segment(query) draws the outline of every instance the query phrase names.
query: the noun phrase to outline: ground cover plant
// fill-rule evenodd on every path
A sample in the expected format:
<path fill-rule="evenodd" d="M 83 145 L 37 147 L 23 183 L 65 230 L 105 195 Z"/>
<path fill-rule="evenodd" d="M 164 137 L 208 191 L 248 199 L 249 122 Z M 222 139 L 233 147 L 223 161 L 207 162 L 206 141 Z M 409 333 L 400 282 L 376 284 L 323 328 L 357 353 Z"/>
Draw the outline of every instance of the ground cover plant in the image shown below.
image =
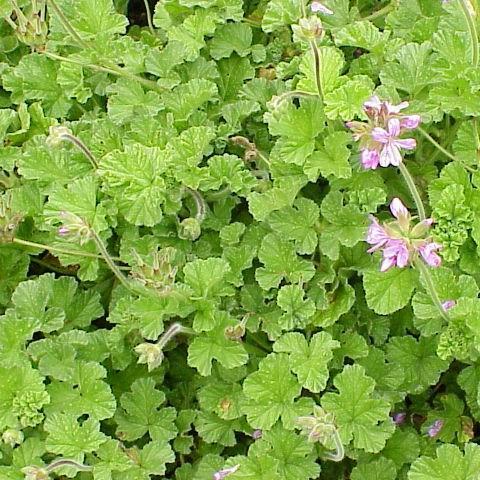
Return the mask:
<path fill-rule="evenodd" d="M 474 0 L 326 0 L 322 2 L 293 0 L 0 0 L 0 303 L 0 479 L 138 480 L 160 478 L 183 480 L 475 480 L 480 478 L 479 422 L 480 418 L 480 189 L 479 152 L 480 80 L 478 32 L 480 5 Z"/>

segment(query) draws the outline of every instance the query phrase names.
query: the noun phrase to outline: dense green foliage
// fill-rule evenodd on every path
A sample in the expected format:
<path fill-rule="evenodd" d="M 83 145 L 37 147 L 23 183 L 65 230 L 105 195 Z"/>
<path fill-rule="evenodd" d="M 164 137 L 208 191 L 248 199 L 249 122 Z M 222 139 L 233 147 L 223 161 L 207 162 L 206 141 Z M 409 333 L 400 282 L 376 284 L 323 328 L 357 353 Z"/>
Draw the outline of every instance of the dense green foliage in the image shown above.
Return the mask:
<path fill-rule="evenodd" d="M 326 13 L 298 0 L 159 0 L 147 14 L 144 3 L 121 0 L 0 0 L 0 306 L 0 479 L 76 478 L 83 480 L 140 480 L 159 477 L 180 480 L 344 480 L 476 480 L 480 470 L 480 447 L 476 444 L 480 407 L 480 185 L 479 154 L 480 78 L 477 26 L 480 11 L 475 0 L 401 0 L 325 0 Z M 401 152 L 428 216 L 433 217 L 432 238 L 442 246 L 440 268 L 411 265 L 380 271 L 380 254 L 367 254 L 368 215 L 389 221 L 388 203 L 397 196 L 420 218 L 419 204 L 396 167 L 362 169 L 359 147 L 344 122 L 366 119 L 362 104 L 374 95 L 393 104 L 408 101 L 407 114 L 421 115 L 421 127 L 411 132 L 417 149 Z M 438 310 L 438 301 L 451 303 L 448 313 Z"/>

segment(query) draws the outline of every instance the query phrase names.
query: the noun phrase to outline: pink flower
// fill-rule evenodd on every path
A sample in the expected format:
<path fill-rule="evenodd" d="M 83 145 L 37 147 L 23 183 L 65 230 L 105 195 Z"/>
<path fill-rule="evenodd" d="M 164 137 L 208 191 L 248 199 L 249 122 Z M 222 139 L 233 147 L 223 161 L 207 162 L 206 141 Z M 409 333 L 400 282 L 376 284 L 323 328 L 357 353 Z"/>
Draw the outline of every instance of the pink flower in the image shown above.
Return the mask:
<path fill-rule="evenodd" d="M 374 246 L 369 249 L 367 253 L 371 253 L 383 247 L 391 238 L 387 233 L 384 228 L 380 225 L 375 217 L 371 216 L 371 223 L 368 230 L 367 235 L 366 241 Z"/>
<path fill-rule="evenodd" d="M 379 151 L 366 149 L 362 149 L 361 156 L 361 160 L 362 166 L 366 169 L 375 169 L 379 166 L 380 156 L 378 152 Z"/>
<path fill-rule="evenodd" d="M 400 412 L 392 415 L 392 419 L 394 423 L 398 426 L 404 423 L 406 419 L 407 415 L 405 412 Z"/>
<path fill-rule="evenodd" d="M 427 433 L 429 437 L 433 438 L 437 436 L 440 432 L 444 424 L 444 420 L 438 419 L 428 428 Z"/>
<path fill-rule="evenodd" d="M 401 110 L 405 109 L 409 106 L 409 102 L 405 101 L 402 102 L 398 105 L 393 105 L 387 101 L 386 100 L 385 105 L 385 106 L 387 113 L 392 114 L 399 114 Z"/>
<path fill-rule="evenodd" d="M 447 311 L 454 307 L 456 305 L 456 301 L 454 300 L 447 300 L 442 303 L 442 306 L 443 310 Z"/>
<path fill-rule="evenodd" d="M 321 13 L 329 15 L 333 15 L 334 12 L 328 8 L 318 1 L 313 1 L 310 6 L 312 12 L 317 13 Z"/>
<path fill-rule="evenodd" d="M 402 160 L 400 148 L 407 150 L 413 150 L 416 146 L 416 141 L 413 139 L 399 139 L 400 131 L 400 121 L 395 118 L 388 120 L 388 130 L 376 126 L 372 131 L 372 139 L 377 142 L 383 145 L 382 149 L 380 153 L 380 158 L 379 162 L 381 166 L 386 167 L 391 164 L 391 165 L 398 166 Z"/>
<path fill-rule="evenodd" d="M 218 471 L 214 473 L 213 478 L 213 480 L 222 480 L 224 479 L 231 474 L 236 472 L 239 469 L 240 465 L 238 464 L 232 467 L 223 469 Z"/>
<path fill-rule="evenodd" d="M 394 198 L 390 204 L 390 210 L 395 220 L 381 225 L 374 216 L 370 216 L 370 225 L 367 232 L 366 242 L 373 246 L 366 250 L 371 253 L 382 249 L 383 257 L 380 270 L 384 272 L 394 266 L 401 268 L 408 266 L 413 259 L 422 258 L 425 263 L 432 267 L 438 267 L 441 263 L 441 259 L 437 252 L 443 247 L 428 237 L 428 231 L 433 222 L 433 219 L 426 219 L 412 226 L 412 218 L 408 210 L 399 198 Z"/>
<path fill-rule="evenodd" d="M 442 248 L 442 245 L 435 242 L 426 242 L 418 247 L 418 251 L 427 264 L 433 267 L 438 267 L 441 263 L 441 259 L 436 252 Z"/>
<path fill-rule="evenodd" d="M 400 127 L 406 129 L 411 130 L 417 128 L 421 121 L 421 117 L 418 115 L 405 115 L 407 116 L 403 116 L 400 120 Z"/>
<path fill-rule="evenodd" d="M 409 262 L 410 254 L 407 246 L 404 241 L 400 240 L 390 240 L 386 245 L 383 251 L 383 260 L 381 266 L 380 271 L 384 272 L 394 266 L 401 268 L 407 266 Z"/>

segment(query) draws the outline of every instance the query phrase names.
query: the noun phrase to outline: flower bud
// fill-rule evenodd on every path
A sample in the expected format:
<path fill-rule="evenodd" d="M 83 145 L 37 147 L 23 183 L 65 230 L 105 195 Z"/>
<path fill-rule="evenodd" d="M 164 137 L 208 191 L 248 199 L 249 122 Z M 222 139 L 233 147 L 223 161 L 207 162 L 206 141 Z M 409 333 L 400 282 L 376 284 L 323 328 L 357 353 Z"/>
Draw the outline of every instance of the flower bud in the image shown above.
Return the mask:
<path fill-rule="evenodd" d="M 138 364 L 147 364 L 148 370 L 149 372 L 161 365 L 163 360 L 164 356 L 161 345 L 159 345 L 156 343 L 143 343 L 136 346 L 134 350 L 139 355 Z"/>
<path fill-rule="evenodd" d="M 322 38 L 324 34 L 323 26 L 321 21 L 317 16 L 313 16 L 306 18 L 300 18 L 298 25 L 292 25 L 292 29 L 295 36 L 300 40 L 309 41 Z"/>
<path fill-rule="evenodd" d="M 13 448 L 15 445 L 19 445 L 23 442 L 24 438 L 24 434 L 21 430 L 11 429 L 7 429 L 2 435 L 2 439 L 4 443 L 9 445 Z"/>
<path fill-rule="evenodd" d="M 184 219 L 179 226 L 179 230 L 178 234 L 180 238 L 187 240 L 195 241 L 201 234 L 201 227 L 200 222 L 195 218 L 192 217 Z"/>
<path fill-rule="evenodd" d="M 48 472 L 45 468 L 34 466 L 29 466 L 22 468 L 21 471 L 25 476 L 24 480 L 47 480 L 50 478 Z"/>

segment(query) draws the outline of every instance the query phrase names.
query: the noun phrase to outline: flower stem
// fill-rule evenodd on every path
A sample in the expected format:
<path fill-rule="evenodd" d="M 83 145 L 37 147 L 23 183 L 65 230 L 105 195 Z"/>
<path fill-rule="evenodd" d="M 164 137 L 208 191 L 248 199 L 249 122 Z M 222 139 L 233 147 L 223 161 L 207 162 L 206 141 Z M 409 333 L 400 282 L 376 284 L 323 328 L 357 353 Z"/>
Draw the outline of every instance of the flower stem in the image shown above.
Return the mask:
<path fill-rule="evenodd" d="M 55 0 L 48 0 L 48 3 L 57 16 L 59 20 L 62 25 L 81 47 L 88 49 L 90 48 L 90 45 L 78 34 L 62 11 L 57 4 Z"/>
<path fill-rule="evenodd" d="M 318 94 L 321 100 L 323 100 L 323 88 L 321 76 L 321 58 L 319 50 L 315 40 L 310 40 L 310 45 L 314 58 L 315 77 Z"/>
<path fill-rule="evenodd" d="M 132 287 L 125 276 L 114 262 L 107 250 L 101 239 L 94 229 L 90 227 L 90 232 L 93 239 L 100 253 L 104 260 L 107 264 L 112 272 L 117 278 L 124 287 L 130 291 L 133 291 Z"/>
<path fill-rule="evenodd" d="M 361 19 L 363 21 L 371 21 L 384 16 L 386 15 L 395 8 L 394 2 L 392 0 L 392 2 L 368 16 Z"/>
<path fill-rule="evenodd" d="M 75 256 L 79 256 L 91 258 L 103 259 L 102 255 L 86 252 L 76 251 L 44 244 L 42 244 L 25 240 L 15 237 L 13 239 L 13 243 L 24 246 L 46 250 L 53 252 L 57 252 L 62 254 Z M 109 257 L 113 260 L 120 260 L 119 258 L 115 257 Z"/>
<path fill-rule="evenodd" d="M 467 24 L 469 32 L 471 38 L 472 48 L 472 63 L 474 67 L 478 67 L 479 57 L 479 48 L 478 35 L 475 20 L 471 11 L 468 4 L 470 0 L 459 0 L 460 5 L 463 11 Z"/>
<path fill-rule="evenodd" d="M 433 145 L 441 152 L 446 156 L 452 160 L 454 161 L 458 161 L 458 160 L 454 155 L 449 152 L 441 145 L 429 134 L 422 128 L 417 126 L 417 130 Z"/>
<path fill-rule="evenodd" d="M 335 428 L 335 431 L 333 435 L 333 440 L 335 444 L 336 451 L 333 453 L 330 452 L 325 454 L 325 459 L 330 460 L 335 462 L 339 462 L 343 460 L 344 458 L 345 453 L 344 448 L 337 430 Z"/>
<path fill-rule="evenodd" d="M 442 319 L 449 323 L 449 317 L 443 306 L 435 287 L 434 283 L 429 270 L 427 266 L 419 259 L 417 259 L 414 264 L 419 271 L 424 281 L 427 290 Z"/>
<path fill-rule="evenodd" d="M 155 37 L 156 33 L 152 22 L 152 18 L 149 2 L 148 0 L 144 0 L 144 2 L 146 13 L 148 25 L 150 31 Z"/>
<path fill-rule="evenodd" d="M 60 135 L 61 139 L 69 142 L 76 146 L 84 155 L 90 162 L 94 169 L 98 169 L 98 161 L 86 145 L 77 137 L 70 134 L 64 133 Z"/>
<path fill-rule="evenodd" d="M 70 459 L 61 459 L 54 461 L 47 466 L 46 468 L 47 472 L 54 472 L 55 470 L 64 466 L 67 466 L 75 468 L 80 471 L 90 471 L 94 468 L 92 466 L 86 465 L 81 464 L 74 460 Z"/>
<path fill-rule="evenodd" d="M 418 190 L 412 177 L 410 173 L 402 161 L 399 165 L 399 169 L 407 185 L 415 203 L 420 221 L 422 221 L 426 219 L 425 209 Z"/>

